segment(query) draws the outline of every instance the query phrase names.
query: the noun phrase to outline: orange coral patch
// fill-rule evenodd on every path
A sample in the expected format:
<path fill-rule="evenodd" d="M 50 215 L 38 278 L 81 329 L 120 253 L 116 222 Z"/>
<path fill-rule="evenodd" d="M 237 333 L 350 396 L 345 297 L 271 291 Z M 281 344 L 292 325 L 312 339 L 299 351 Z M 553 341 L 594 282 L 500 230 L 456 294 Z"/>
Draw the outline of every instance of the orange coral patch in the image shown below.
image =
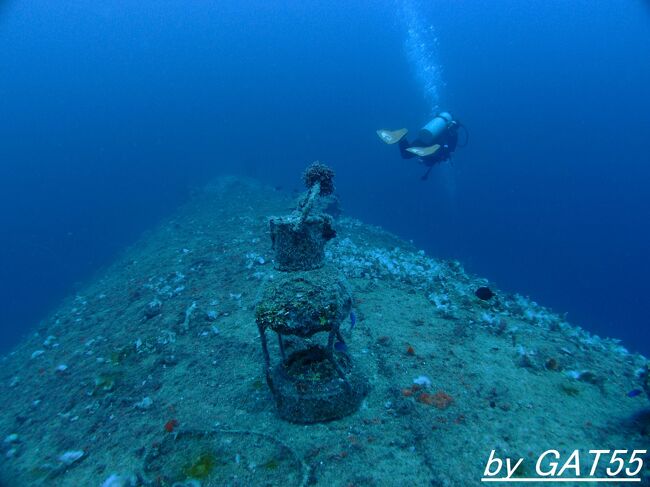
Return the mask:
<path fill-rule="evenodd" d="M 164 429 L 168 432 L 170 433 L 174 431 L 175 427 L 179 424 L 177 420 L 175 419 L 171 419 L 173 420 L 169 420 L 164 426 Z"/>
<path fill-rule="evenodd" d="M 439 391 L 434 394 L 430 394 L 425 392 L 420 393 L 417 397 L 417 401 L 424 404 L 428 405 L 432 405 L 438 409 L 445 409 L 449 407 L 453 401 L 452 397 L 443 391 Z"/>

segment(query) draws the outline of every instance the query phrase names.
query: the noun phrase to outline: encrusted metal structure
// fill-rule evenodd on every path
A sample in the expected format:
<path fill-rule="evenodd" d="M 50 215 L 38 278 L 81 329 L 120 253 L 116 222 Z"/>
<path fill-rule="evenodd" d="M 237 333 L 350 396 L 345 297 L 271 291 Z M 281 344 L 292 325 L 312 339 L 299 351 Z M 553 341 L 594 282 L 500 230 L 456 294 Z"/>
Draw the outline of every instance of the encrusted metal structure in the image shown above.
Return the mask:
<path fill-rule="evenodd" d="M 281 272 L 266 284 L 256 310 L 256 320 L 260 335 L 264 361 L 264 372 L 281 417 L 292 422 L 311 423 L 337 419 L 355 412 L 368 389 L 367 382 L 354 367 L 340 329 L 341 323 L 351 313 L 352 295 L 344 278 L 335 267 L 325 264 L 324 253 L 325 244 L 336 236 L 331 216 L 314 210 L 317 199 L 333 193 L 333 171 L 320 163 L 314 163 L 305 171 L 304 178 L 308 190 L 292 214 L 270 220 L 271 237 L 275 254 L 275 268 Z M 277 333 L 280 362 L 273 367 L 267 339 L 267 330 Z M 325 343 L 318 343 L 317 337 L 324 333 L 328 334 Z"/>

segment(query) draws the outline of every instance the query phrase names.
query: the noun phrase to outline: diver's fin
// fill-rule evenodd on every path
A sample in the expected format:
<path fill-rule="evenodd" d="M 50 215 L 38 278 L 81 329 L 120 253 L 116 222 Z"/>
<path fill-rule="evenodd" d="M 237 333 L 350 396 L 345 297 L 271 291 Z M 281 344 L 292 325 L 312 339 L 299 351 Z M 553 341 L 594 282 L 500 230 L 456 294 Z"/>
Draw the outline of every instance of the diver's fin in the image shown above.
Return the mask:
<path fill-rule="evenodd" d="M 406 135 L 408 131 L 406 128 L 403 128 L 398 130 L 393 131 L 382 129 L 376 131 L 377 134 L 383 142 L 390 145 L 398 142 Z"/>
<path fill-rule="evenodd" d="M 429 156 L 434 154 L 438 151 L 441 146 L 437 144 L 427 147 L 410 147 L 405 150 L 419 157 L 424 157 Z"/>

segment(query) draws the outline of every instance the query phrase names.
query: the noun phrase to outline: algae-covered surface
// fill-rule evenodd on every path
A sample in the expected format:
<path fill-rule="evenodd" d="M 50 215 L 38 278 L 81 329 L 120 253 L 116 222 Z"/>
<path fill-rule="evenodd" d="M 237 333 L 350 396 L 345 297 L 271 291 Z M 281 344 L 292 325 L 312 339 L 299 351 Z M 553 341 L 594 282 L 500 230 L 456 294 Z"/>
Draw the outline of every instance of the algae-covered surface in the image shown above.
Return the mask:
<path fill-rule="evenodd" d="M 645 393 L 626 395 L 641 388 L 646 359 L 628 352 L 614 340 L 599 339 L 525 297 L 501 292 L 485 280 L 465 273 L 460 263 L 436 260 L 389 233 L 344 216 L 336 222 L 338 236 L 327 245 L 326 259 L 343 272 L 354 295 L 353 318 L 342 325 L 350 356 L 371 386 L 357 413 L 337 421 L 306 426 L 279 420 L 262 369 L 263 360 L 254 309 L 265 282 L 274 277 L 268 222 L 269 216 L 287 214 L 295 203 L 287 195 L 247 180 L 225 177 L 208 186 L 162 225 L 149 233 L 77 294 L 64 301 L 15 351 L 2 358 L 0 373 L 0 483 L 9 486 L 55 486 L 200 485 L 204 486 L 397 485 L 479 485 L 491 450 L 500 456 L 526 459 L 516 476 L 534 475 L 534 459 L 548 448 L 567 455 L 577 448 L 586 456 L 589 449 L 643 449 L 648 447 L 648 402 Z M 488 285 L 496 296 L 479 300 L 474 291 Z M 277 345 L 272 341 L 271 356 L 278 357 Z"/>

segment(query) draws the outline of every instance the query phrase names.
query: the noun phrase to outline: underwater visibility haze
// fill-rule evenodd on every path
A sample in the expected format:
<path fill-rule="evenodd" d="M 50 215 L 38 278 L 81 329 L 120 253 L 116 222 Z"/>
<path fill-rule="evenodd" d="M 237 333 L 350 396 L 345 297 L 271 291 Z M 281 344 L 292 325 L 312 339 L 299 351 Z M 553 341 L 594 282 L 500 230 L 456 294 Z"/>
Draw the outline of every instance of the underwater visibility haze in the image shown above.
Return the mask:
<path fill-rule="evenodd" d="M 546 449 L 640 448 L 649 444 L 648 382 L 650 267 L 650 8 L 648 2 L 465 0 L 134 2 L 72 0 L 63 2 L 0 2 L 0 352 L 4 363 L 0 383 L 0 485 L 262 485 L 426 485 L 479 485 L 489 453 L 536 456 Z M 433 149 L 433 156 L 409 153 L 422 127 L 445 111 L 458 127 L 458 145 Z M 330 333 L 328 346 L 313 345 L 321 333 Z M 534 476 L 534 463 L 519 472 L 520 478 Z M 454 454 L 454 462 L 443 459 L 436 445 Z"/>

